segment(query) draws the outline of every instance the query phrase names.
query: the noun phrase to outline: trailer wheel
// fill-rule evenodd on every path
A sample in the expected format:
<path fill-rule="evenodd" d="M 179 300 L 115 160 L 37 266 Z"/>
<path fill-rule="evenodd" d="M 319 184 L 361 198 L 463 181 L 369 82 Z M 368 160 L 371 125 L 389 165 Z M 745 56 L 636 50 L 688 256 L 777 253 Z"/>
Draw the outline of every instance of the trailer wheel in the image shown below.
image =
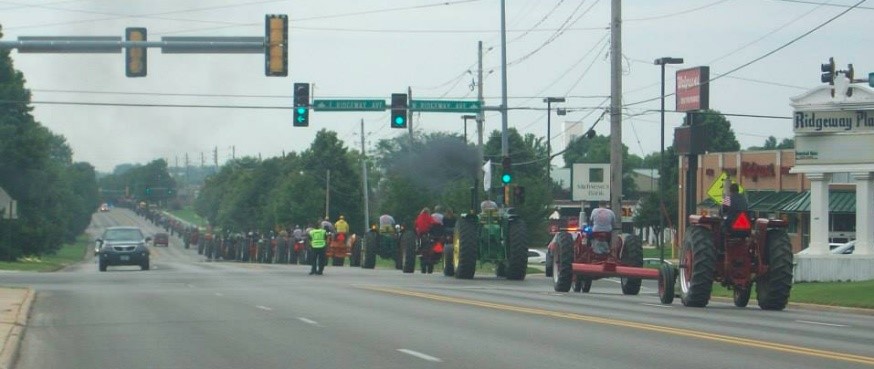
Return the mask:
<path fill-rule="evenodd" d="M 575 292 L 579 293 L 582 291 L 584 282 L 581 278 L 577 277 L 578 278 L 574 278 L 574 281 L 572 285 L 572 291 Z"/>
<path fill-rule="evenodd" d="M 643 251 L 641 239 L 636 236 L 629 234 L 623 237 L 623 241 L 622 254 L 620 258 L 622 265 L 636 267 L 642 267 L 643 263 Z M 640 290 L 642 281 L 640 278 L 623 278 L 620 278 L 623 295 L 638 295 Z"/>
<path fill-rule="evenodd" d="M 571 288 L 573 277 L 572 265 L 574 256 L 574 242 L 570 234 L 566 232 L 561 232 L 556 237 L 556 252 L 553 256 L 553 272 L 554 290 L 557 292 L 568 292 Z"/>
<path fill-rule="evenodd" d="M 524 280 L 527 273 L 527 233 L 526 224 L 521 219 L 517 219 L 508 223 L 509 230 L 508 231 L 509 237 L 508 244 L 508 259 L 505 263 L 505 277 L 510 280 Z"/>
<path fill-rule="evenodd" d="M 363 241 L 361 245 L 362 261 L 361 267 L 365 269 L 374 269 L 376 260 L 376 253 L 378 246 L 379 238 L 377 233 L 372 231 L 366 233 Z"/>
<path fill-rule="evenodd" d="M 695 225 L 688 228 L 681 251 L 681 268 L 680 272 L 681 300 L 684 306 L 695 307 L 704 307 L 708 304 L 712 290 L 716 259 L 711 233 L 707 228 Z"/>
<path fill-rule="evenodd" d="M 792 285 L 792 266 L 793 256 L 791 250 L 791 244 L 785 229 L 768 230 L 765 250 L 765 254 L 768 265 L 768 272 L 757 279 L 756 284 L 758 305 L 765 310 L 784 310 L 788 302 Z"/>
<path fill-rule="evenodd" d="M 592 279 L 584 279 L 582 287 L 582 292 L 584 293 L 588 293 L 590 292 L 593 281 Z"/>
<path fill-rule="evenodd" d="M 671 304 L 675 296 L 675 290 L 676 272 L 672 265 L 662 264 L 660 270 L 658 284 L 658 292 L 661 304 Z"/>
<path fill-rule="evenodd" d="M 554 269 L 552 252 L 548 248 L 546 254 L 545 276 L 548 277 L 553 277 L 553 271 Z"/>
<path fill-rule="evenodd" d="M 740 286 L 736 286 L 733 290 L 733 301 L 735 306 L 738 307 L 743 308 L 747 306 L 749 302 L 751 294 L 751 286 L 744 288 Z"/>
<path fill-rule="evenodd" d="M 361 263 L 361 246 L 362 240 L 357 238 L 356 239 L 351 248 L 350 263 L 350 267 L 360 267 Z"/>
<path fill-rule="evenodd" d="M 507 274 L 506 271 L 506 263 L 504 262 L 497 262 L 495 265 L 495 276 L 498 278 L 505 278 Z"/>
<path fill-rule="evenodd" d="M 478 234 L 478 227 L 475 219 L 462 218 L 457 221 L 456 228 L 457 233 L 453 245 L 453 260 L 455 277 L 459 279 L 471 279 L 474 277 L 477 260 Z"/>
<path fill-rule="evenodd" d="M 399 242 L 401 250 L 402 269 L 403 273 L 414 273 L 416 262 L 416 235 L 410 231 L 405 231 L 400 235 Z"/>

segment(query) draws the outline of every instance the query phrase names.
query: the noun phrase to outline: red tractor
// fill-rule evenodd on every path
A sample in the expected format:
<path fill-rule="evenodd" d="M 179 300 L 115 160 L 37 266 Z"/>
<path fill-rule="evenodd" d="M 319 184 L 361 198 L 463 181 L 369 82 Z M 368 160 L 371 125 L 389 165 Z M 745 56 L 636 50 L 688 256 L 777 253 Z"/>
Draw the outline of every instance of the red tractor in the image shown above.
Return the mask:
<path fill-rule="evenodd" d="M 588 229 L 557 233 L 550 247 L 554 250 L 553 263 L 553 278 L 555 292 L 568 292 L 572 288 L 574 292 L 589 292 L 593 281 L 605 277 L 620 277 L 622 294 L 637 295 L 640 290 L 642 279 L 659 279 L 659 295 L 662 302 L 668 304 L 672 302 L 674 294 L 675 269 L 666 263 L 659 269 L 644 268 L 642 243 L 638 237 L 630 234 L 623 234 L 611 242 L 610 232 L 587 232 Z"/>
<path fill-rule="evenodd" d="M 399 240 L 402 256 L 402 269 L 404 273 L 414 273 L 416 266 L 416 259 L 419 259 L 421 270 L 423 274 L 429 274 L 433 273 L 434 265 L 441 260 L 445 245 L 452 245 L 452 235 L 447 235 L 442 230 L 431 233 L 427 233 L 421 237 L 417 237 L 414 231 L 410 230 L 401 233 Z"/>
<path fill-rule="evenodd" d="M 711 298 L 712 285 L 716 281 L 733 292 L 734 304 L 739 307 L 747 306 L 755 282 L 758 305 L 765 310 L 783 310 L 787 304 L 792 286 L 793 255 L 787 232 L 787 223 L 781 220 L 760 218 L 752 222 L 748 212 L 740 212 L 726 219 L 716 216 L 693 215 L 689 217 L 690 225 L 686 231 L 680 254 L 680 266 L 679 279 L 682 303 L 686 306 L 705 307 Z"/>

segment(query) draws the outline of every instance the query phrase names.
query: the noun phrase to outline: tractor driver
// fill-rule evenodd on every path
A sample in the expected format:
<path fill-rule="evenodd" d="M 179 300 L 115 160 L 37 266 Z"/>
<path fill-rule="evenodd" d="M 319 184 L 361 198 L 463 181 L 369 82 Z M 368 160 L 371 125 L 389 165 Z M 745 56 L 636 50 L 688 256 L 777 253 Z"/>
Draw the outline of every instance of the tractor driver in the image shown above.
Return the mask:
<path fill-rule="evenodd" d="M 722 208 L 723 213 L 726 217 L 724 222 L 727 230 L 730 226 L 729 222 L 733 221 L 738 214 L 748 210 L 748 201 L 743 195 L 739 193 L 739 187 L 737 183 L 732 183 L 729 188 L 729 195 L 723 197 Z"/>
<path fill-rule="evenodd" d="M 607 205 L 606 201 L 599 202 L 599 207 L 592 210 L 590 218 L 592 226 L 592 232 L 593 236 L 592 241 L 592 249 L 597 254 L 606 254 L 610 252 L 610 244 L 612 228 L 615 221 L 615 214 Z"/>

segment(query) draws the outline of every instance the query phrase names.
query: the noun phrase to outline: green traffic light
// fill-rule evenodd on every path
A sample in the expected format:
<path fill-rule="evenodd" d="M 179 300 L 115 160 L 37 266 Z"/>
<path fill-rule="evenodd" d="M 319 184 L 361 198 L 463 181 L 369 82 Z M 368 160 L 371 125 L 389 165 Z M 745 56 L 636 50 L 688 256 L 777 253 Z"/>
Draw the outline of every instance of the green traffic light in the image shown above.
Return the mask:
<path fill-rule="evenodd" d="M 306 112 L 306 108 L 302 107 L 298 107 L 297 109 L 297 113 L 300 114 L 304 114 Z"/>
<path fill-rule="evenodd" d="M 404 117 L 400 116 L 397 116 L 395 119 L 395 124 L 398 125 L 403 125 L 405 120 Z"/>
<path fill-rule="evenodd" d="M 511 182 L 512 178 L 512 176 L 508 173 L 504 173 L 501 178 L 502 183 L 507 184 L 508 184 Z"/>

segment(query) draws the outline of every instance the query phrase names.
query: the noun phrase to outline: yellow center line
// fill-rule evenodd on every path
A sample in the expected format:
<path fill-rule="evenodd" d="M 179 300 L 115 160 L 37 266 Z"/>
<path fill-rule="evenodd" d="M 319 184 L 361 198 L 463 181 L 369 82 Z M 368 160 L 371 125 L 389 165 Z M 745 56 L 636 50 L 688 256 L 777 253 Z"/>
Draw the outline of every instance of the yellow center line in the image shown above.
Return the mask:
<path fill-rule="evenodd" d="M 874 357 L 864 356 L 777 343 L 734 336 L 724 335 L 686 329 L 643 323 L 571 313 L 561 312 L 474 300 L 465 299 L 393 288 L 370 286 L 361 286 L 360 288 L 387 293 L 453 303 L 527 314 L 594 323 L 676 335 L 681 336 L 708 340 L 755 348 L 812 356 L 821 358 L 865 364 L 874 366 Z"/>

